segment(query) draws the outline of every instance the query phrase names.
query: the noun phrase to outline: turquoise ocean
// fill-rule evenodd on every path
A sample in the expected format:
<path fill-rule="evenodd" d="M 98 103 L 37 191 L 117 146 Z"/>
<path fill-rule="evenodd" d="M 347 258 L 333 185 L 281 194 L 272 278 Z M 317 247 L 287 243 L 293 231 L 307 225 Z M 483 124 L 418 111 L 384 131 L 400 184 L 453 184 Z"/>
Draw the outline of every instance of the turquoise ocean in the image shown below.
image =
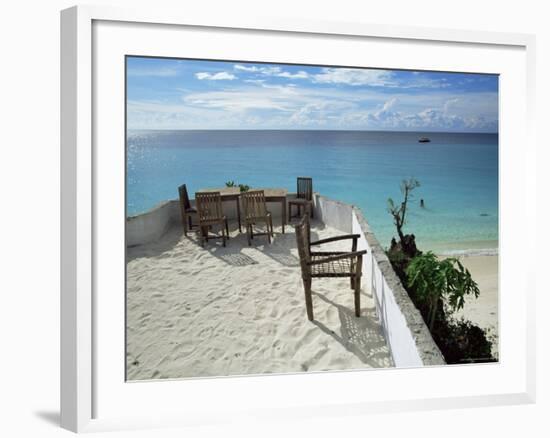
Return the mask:
<path fill-rule="evenodd" d="M 422 184 L 415 192 L 404 231 L 415 234 L 420 249 L 446 254 L 460 253 L 495 254 L 498 246 L 498 134 L 350 131 L 275 131 L 218 130 L 206 131 L 128 131 L 127 140 L 127 180 L 126 189 L 127 215 L 132 216 L 147 211 L 163 201 L 178 198 L 177 187 L 185 182 L 191 195 L 201 187 L 219 187 L 231 180 L 254 187 L 285 187 L 290 191 L 296 191 L 296 176 L 309 176 L 313 178 L 314 190 L 328 197 L 354 204 L 361 209 L 383 247 L 388 247 L 395 229 L 387 209 L 387 198 L 401 201 L 399 186 L 402 179 L 414 177 Z M 430 137 L 431 143 L 418 143 L 420 136 Z M 420 205 L 420 199 L 424 200 L 424 209 Z"/>

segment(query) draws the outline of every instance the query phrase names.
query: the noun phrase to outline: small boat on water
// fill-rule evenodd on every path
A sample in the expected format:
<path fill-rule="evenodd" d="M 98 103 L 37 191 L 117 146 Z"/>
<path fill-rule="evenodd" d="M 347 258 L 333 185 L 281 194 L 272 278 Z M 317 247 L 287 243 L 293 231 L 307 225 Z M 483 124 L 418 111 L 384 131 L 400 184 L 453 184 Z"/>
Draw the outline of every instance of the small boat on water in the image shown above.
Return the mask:
<path fill-rule="evenodd" d="M 422 143 L 426 143 L 432 141 L 429 138 L 425 137 L 420 137 L 418 140 L 418 142 Z"/>

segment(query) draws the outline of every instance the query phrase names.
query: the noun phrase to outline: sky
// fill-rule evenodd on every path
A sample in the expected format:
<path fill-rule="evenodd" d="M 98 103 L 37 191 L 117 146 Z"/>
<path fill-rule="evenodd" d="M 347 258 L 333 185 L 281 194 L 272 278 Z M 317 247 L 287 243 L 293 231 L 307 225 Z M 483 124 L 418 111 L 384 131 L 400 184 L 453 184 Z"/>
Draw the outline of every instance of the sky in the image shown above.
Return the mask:
<path fill-rule="evenodd" d="M 493 75 L 314 66 L 133 57 L 127 57 L 127 129 L 299 129 L 332 130 L 373 130 L 447 132 L 498 132 L 498 76 Z"/>

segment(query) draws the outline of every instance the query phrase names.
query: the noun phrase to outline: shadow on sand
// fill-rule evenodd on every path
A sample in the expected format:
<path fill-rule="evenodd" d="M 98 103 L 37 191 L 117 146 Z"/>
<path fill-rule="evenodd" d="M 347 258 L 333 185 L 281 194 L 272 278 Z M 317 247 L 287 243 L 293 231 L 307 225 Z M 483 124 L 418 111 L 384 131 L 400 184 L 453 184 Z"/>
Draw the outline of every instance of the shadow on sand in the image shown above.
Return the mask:
<path fill-rule="evenodd" d="M 223 247 L 221 239 L 210 239 L 202 249 L 197 231 L 189 231 L 186 237 L 183 233 L 183 228 L 178 224 L 174 224 L 156 241 L 142 245 L 127 248 L 127 262 L 140 258 L 153 258 L 166 257 L 170 253 L 176 250 L 181 246 L 190 244 L 200 248 L 223 261 L 231 266 L 240 267 L 254 265 L 260 262 L 252 255 L 243 253 L 244 249 L 251 248 L 268 257 L 285 267 L 299 267 L 299 259 L 291 252 L 291 248 L 296 248 L 295 235 L 291 226 L 287 226 L 286 233 L 282 234 L 280 226 L 275 228 L 275 234 L 270 245 L 267 241 L 267 236 L 257 236 L 252 239 L 250 247 L 245 233 L 239 233 L 237 223 L 230 223 L 230 238 L 227 242 L 226 247 Z M 312 239 L 318 239 L 318 234 L 312 230 Z"/>
<path fill-rule="evenodd" d="M 386 342 L 376 319 L 376 315 L 374 309 L 363 309 L 361 317 L 357 318 L 354 314 L 353 309 L 342 306 L 332 301 L 322 294 L 314 291 L 313 294 L 329 304 L 337 308 L 340 322 L 340 329 L 341 335 L 331 330 L 320 321 L 314 320 L 311 322 L 318 327 L 324 332 L 332 337 L 350 352 L 356 356 L 364 363 L 372 367 L 388 367 L 392 365 L 388 358 L 387 347 Z"/>

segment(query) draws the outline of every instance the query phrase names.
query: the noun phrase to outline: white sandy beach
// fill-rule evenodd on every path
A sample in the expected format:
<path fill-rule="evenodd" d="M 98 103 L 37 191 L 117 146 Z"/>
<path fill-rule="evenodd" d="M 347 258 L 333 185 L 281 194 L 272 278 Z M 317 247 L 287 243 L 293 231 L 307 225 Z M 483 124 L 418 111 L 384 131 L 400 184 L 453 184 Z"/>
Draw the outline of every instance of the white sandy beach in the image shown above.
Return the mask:
<path fill-rule="evenodd" d="M 463 256 L 459 258 L 463 264 L 471 273 L 473 278 L 478 284 L 480 291 L 479 298 L 467 297 L 464 308 L 456 313 L 457 318 L 463 317 L 471 321 L 487 331 L 488 338 L 493 343 L 493 347 L 492 351 L 494 356 L 498 358 L 498 256 Z"/>
<path fill-rule="evenodd" d="M 202 249 L 193 232 L 186 239 L 180 226 L 173 226 L 158 242 L 128 249 L 127 282 L 127 372 L 129 380 L 196 377 L 331 370 L 359 369 L 394 366 L 375 313 L 373 297 L 368 289 L 369 281 L 363 281 L 362 296 L 362 317 L 356 318 L 353 312 L 353 296 L 348 279 L 313 279 L 314 322 L 307 321 L 303 290 L 293 227 L 288 226 L 284 235 L 276 226 L 274 242 L 269 245 L 265 236 L 255 238 L 251 247 L 246 245 L 246 236 L 233 231 L 227 247 L 223 248 L 220 241 L 211 241 Z M 313 238 L 322 238 L 342 233 L 320 225 L 312 229 Z"/>

